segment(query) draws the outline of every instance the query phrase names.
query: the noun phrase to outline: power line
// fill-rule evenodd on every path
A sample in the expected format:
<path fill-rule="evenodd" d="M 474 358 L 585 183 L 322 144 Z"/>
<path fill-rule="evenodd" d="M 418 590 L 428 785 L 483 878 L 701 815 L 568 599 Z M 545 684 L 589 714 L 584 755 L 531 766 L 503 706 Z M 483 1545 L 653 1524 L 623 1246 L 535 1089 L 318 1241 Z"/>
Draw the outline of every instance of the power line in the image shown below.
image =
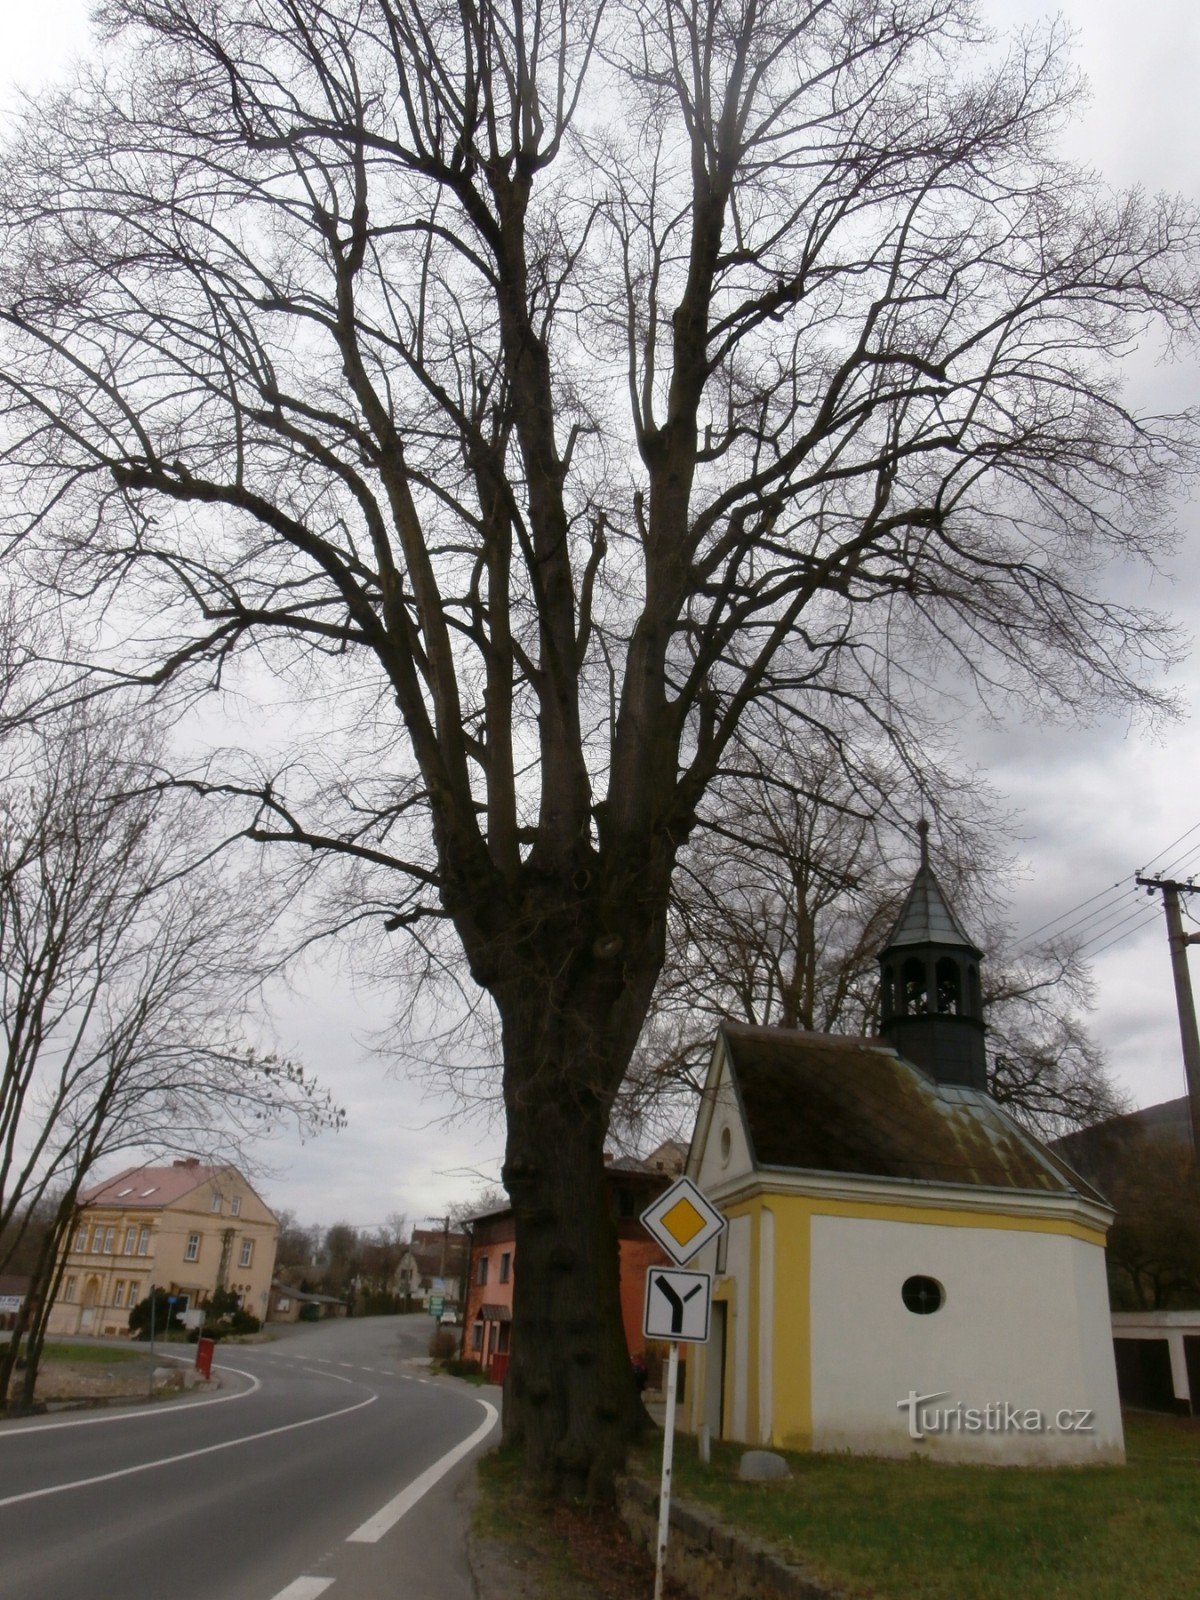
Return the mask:
<path fill-rule="evenodd" d="M 1138 869 L 1138 874 L 1145 877 L 1150 866 L 1192 834 L 1200 830 L 1200 822 L 1188 829 L 1176 839 L 1150 859 L 1144 866 Z M 1170 869 L 1162 869 L 1165 871 Z"/>
<path fill-rule="evenodd" d="M 1096 902 L 1103 901 L 1128 884 L 1129 879 L 1122 878 L 1105 887 L 1036 927 L 1017 940 L 1017 949 L 1028 949 L 1039 936 L 1055 928 L 1054 937 L 1061 937 L 1078 929 L 1085 929 L 1110 916 L 1117 907 L 1113 904 L 1097 906 Z M 1200 830 L 1199 822 L 1191 826 L 1152 856 L 1140 872 L 1144 874 L 1152 863 L 1160 860 Z M 1200 844 L 1191 847 L 1162 870 L 1173 872 L 1186 862 L 1195 860 L 1200 866 Z M 1107 929 L 1100 928 L 1084 940 L 1081 948 L 1101 937 Z"/>
<path fill-rule="evenodd" d="M 1133 927 L 1128 928 L 1124 933 L 1120 933 L 1099 948 L 1091 951 L 1088 960 L 1094 960 L 1101 954 L 1146 927 L 1153 921 L 1157 921 L 1157 913 L 1152 912 L 1147 915 L 1142 915 Z"/>
<path fill-rule="evenodd" d="M 1121 879 L 1037 927 L 1025 935 L 1018 941 L 1020 945 L 1027 945 L 1040 933 L 1080 910 L 1123 886 L 1127 880 Z M 1082 921 L 1089 920 L 1082 917 Z"/>
<path fill-rule="evenodd" d="M 1121 910 L 1125 903 L 1124 896 L 1118 899 L 1113 899 L 1058 929 L 1053 937 L 1063 938 L 1072 933 L 1076 933 L 1077 941 L 1085 943 L 1093 936 L 1095 931 L 1102 931 L 1097 925 L 1105 924 L 1107 919 Z"/>
<path fill-rule="evenodd" d="M 1192 846 L 1161 869 L 1163 876 L 1177 873 L 1180 867 L 1200 858 L 1200 846 Z"/>
<path fill-rule="evenodd" d="M 1121 912 L 1094 931 L 1089 938 L 1079 941 L 1075 948 L 1080 952 L 1124 926 L 1132 920 L 1143 916 L 1145 908 L 1139 904 L 1131 910 L 1125 905 L 1115 909 Z"/>

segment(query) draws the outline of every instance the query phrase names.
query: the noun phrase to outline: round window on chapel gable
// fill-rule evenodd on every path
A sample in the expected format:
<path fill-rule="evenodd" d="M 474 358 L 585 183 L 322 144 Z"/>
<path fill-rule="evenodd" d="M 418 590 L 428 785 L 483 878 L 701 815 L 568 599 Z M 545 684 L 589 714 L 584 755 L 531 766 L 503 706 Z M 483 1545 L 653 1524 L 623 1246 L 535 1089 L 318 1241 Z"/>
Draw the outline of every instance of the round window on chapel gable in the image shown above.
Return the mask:
<path fill-rule="evenodd" d="M 931 1277 L 919 1275 L 910 1276 L 903 1284 L 901 1291 L 903 1302 L 907 1309 L 914 1314 L 923 1315 L 931 1314 L 941 1309 L 945 1302 L 945 1292 L 943 1286 Z"/>

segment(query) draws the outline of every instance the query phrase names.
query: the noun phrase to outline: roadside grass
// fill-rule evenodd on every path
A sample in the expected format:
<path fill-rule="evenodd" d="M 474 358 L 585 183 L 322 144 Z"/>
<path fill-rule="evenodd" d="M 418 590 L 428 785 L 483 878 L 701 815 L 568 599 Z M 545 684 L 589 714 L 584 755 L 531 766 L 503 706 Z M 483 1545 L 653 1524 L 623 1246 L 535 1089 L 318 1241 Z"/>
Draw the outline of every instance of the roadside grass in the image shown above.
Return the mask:
<path fill-rule="evenodd" d="M 694 1439 L 681 1435 L 676 1445 L 674 1492 L 715 1512 L 722 1521 L 766 1541 L 832 1588 L 881 1600 L 1200 1600 L 1200 1420 L 1129 1414 L 1126 1418 L 1127 1466 L 1042 1469 L 963 1467 L 849 1456 L 786 1453 L 792 1478 L 764 1484 L 741 1483 L 736 1477 L 742 1446 L 714 1443 L 710 1466 L 699 1464 Z M 655 1481 L 659 1458 L 649 1449 L 637 1458 L 641 1474 Z"/>
<path fill-rule="evenodd" d="M 472 1566 L 481 1600 L 644 1600 L 653 1590 L 653 1561 L 631 1541 L 612 1506 L 550 1502 L 533 1492 L 518 1453 L 500 1448 L 481 1458 L 477 1471 L 477 1493 L 472 1516 Z M 666 1593 L 675 1600 L 681 1593 L 671 1584 Z"/>
<path fill-rule="evenodd" d="M 95 1364 L 110 1367 L 115 1364 L 145 1360 L 148 1350 L 135 1347 L 127 1348 L 79 1343 L 47 1342 L 42 1351 L 42 1364 L 66 1362 L 73 1364 Z"/>

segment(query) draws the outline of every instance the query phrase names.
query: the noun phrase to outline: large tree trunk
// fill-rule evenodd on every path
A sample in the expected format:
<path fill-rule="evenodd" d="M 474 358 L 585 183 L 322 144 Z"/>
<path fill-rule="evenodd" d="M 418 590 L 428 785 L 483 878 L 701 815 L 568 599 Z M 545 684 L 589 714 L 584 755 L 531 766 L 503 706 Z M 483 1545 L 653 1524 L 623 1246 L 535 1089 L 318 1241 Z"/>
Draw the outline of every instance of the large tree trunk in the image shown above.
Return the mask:
<path fill-rule="evenodd" d="M 504 1439 L 521 1447 L 532 1478 L 548 1493 L 607 1496 L 630 1443 L 646 1420 L 635 1386 L 621 1318 L 617 1229 L 603 1155 L 613 1096 L 622 1079 L 637 1032 L 623 1017 L 631 988 L 622 981 L 616 1003 L 604 982 L 567 997 L 530 981 L 498 996 L 504 1035 L 507 1142 L 503 1178 L 513 1205 L 516 1234 L 512 1351 L 505 1391 Z"/>

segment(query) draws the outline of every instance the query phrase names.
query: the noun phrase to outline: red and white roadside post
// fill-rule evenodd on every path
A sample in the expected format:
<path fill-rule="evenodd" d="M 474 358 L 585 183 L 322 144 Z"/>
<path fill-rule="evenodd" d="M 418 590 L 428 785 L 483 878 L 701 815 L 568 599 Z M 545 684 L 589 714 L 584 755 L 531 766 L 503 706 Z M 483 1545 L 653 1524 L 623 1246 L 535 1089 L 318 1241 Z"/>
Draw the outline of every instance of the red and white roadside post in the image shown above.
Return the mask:
<path fill-rule="evenodd" d="M 712 1279 L 709 1273 L 678 1270 L 726 1228 L 725 1220 L 690 1179 L 681 1177 L 642 1214 L 641 1223 L 678 1266 L 647 1270 L 643 1330 L 647 1338 L 668 1340 L 669 1348 L 665 1397 L 666 1407 L 660 1488 L 654 1600 L 662 1600 L 666 1551 L 668 1544 L 680 1343 L 703 1344 L 709 1337 Z"/>

